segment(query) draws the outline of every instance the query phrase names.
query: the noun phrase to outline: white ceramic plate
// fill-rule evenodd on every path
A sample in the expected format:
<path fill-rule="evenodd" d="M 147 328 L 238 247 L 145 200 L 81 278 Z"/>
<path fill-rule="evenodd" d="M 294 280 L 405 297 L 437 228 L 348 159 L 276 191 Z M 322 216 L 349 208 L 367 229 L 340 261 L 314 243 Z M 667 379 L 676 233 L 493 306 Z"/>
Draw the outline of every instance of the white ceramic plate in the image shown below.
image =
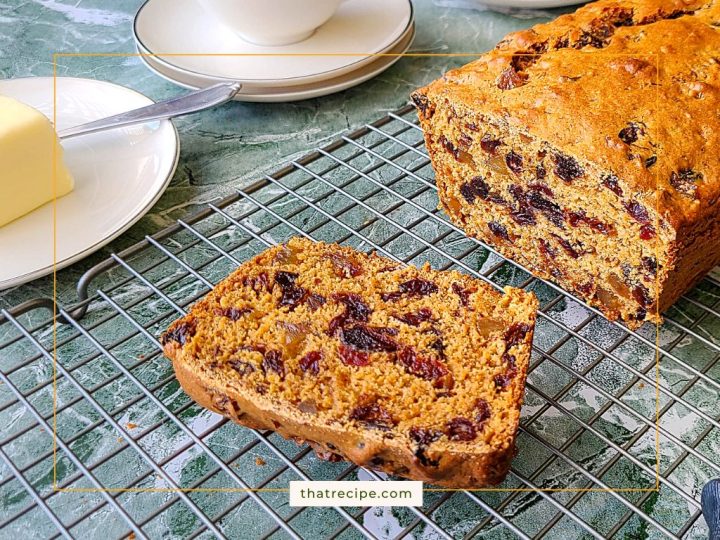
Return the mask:
<path fill-rule="evenodd" d="M 253 87 L 249 89 L 244 87 L 235 98 L 239 101 L 256 102 L 290 102 L 322 96 L 341 91 L 360 84 L 384 71 L 400 59 L 402 54 L 408 50 L 414 38 L 414 25 L 411 26 L 398 44 L 388 52 L 392 56 L 380 56 L 374 61 L 350 73 L 312 84 L 283 87 Z M 212 85 L 221 81 L 212 78 L 195 76 L 168 67 L 159 62 L 153 57 L 143 57 L 143 60 L 149 68 L 162 77 L 171 82 L 190 89 L 195 89 Z"/>
<path fill-rule="evenodd" d="M 66 162 L 75 179 L 75 189 L 69 194 L 58 199 L 56 205 L 56 263 L 58 269 L 69 265 L 103 246 L 126 230 L 151 208 L 163 192 L 173 175 L 177 162 L 179 146 L 177 133 L 171 121 L 165 121 L 79 137 L 63 142 Z M 53 204 L 50 203 L 0 228 L 0 289 L 18 285 L 51 273 L 53 269 Z M 151 104 L 150 99 L 132 90 L 102 81 L 62 77 L 57 79 L 57 128 L 62 129 Z M 15 98 L 39 110 L 52 119 L 53 109 L 53 79 L 49 77 L 0 80 L 0 94 Z"/>
<path fill-rule="evenodd" d="M 219 24 L 194 0 L 147 0 L 137 13 L 134 25 L 134 36 L 140 53 L 159 55 L 152 60 L 174 71 L 181 71 L 188 75 L 209 77 L 218 80 L 239 81 L 248 86 L 280 86 L 303 85 L 349 73 L 374 60 L 373 55 L 391 48 L 407 30 L 413 19 L 411 0 L 347 0 L 341 4 L 336 13 L 308 39 L 291 45 L 271 47 L 263 47 L 246 42 L 230 30 Z M 346 56 L 338 53 L 353 53 Z"/>

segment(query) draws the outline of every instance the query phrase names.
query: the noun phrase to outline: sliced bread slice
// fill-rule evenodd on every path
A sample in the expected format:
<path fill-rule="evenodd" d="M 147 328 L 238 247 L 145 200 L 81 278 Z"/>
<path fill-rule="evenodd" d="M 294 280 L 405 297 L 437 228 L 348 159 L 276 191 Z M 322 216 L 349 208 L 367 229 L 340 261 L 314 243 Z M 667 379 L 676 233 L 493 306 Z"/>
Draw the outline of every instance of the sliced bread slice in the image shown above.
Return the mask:
<path fill-rule="evenodd" d="M 274 430 L 284 437 L 309 442 L 324 459 L 347 459 L 361 466 L 449 487 L 481 487 L 502 482 L 515 452 L 515 442 L 538 302 L 533 294 L 509 287 L 501 294 L 487 284 L 455 271 L 434 271 L 427 265 L 420 269 L 343 247 L 294 238 L 285 245 L 275 246 L 243 264 L 166 331 L 161 340 L 183 388 L 196 402 L 247 427 Z"/>

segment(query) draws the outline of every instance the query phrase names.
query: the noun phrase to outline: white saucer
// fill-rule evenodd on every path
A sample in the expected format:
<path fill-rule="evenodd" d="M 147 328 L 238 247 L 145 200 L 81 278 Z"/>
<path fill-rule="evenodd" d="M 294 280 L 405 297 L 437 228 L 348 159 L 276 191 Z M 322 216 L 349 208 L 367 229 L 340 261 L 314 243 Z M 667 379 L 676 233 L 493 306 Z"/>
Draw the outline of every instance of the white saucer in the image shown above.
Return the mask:
<path fill-rule="evenodd" d="M 400 59 L 410 46 L 414 37 L 414 25 L 411 25 L 396 46 L 374 60 L 347 74 L 310 84 L 289 86 L 263 87 L 256 86 L 248 88 L 244 86 L 236 96 L 234 100 L 252 102 L 287 102 L 313 98 L 326 95 L 344 90 L 362 83 L 387 69 Z M 175 84 L 192 89 L 204 87 L 221 82 L 217 79 L 189 74 L 166 66 L 151 56 L 144 56 L 143 60 L 150 69 L 162 77 Z"/>
<path fill-rule="evenodd" d="M 309 39 L 288 46 L 264 47 L 246 42 L 229 29 L 219 24 L 194 0 L 147 0 L 137 13 L 134 25 L 134 36 L 140 53 L 157 55 L 154 62 L 177 72 L 182 71 L 187 75 L 202 76 L 224 81 L 240 81 L 249 87 L 256 85 L 264 87 L 302 85 L 340 76 L 373 61 L 374 55 L 393 47 L 407 31 L 413 20 L 413 12 L 410 0 L 345 0 L 330 20 L 319 28 Z"/>
<path fill-rule="evenodd" d="M 164 121 L 79 137 L 63 142 L 66 162 L 75 179 L 75 189 L 69 194 L 58 199 L 56 205 L 56 261 L 58 269 L 65 267 L 100 248 L 125 231 L 153 206 L 172 178 L 177 162 L 179 147 L 177 132 L 171 122 Z M 0 289 L 12 287 L 51 273 L 53 269 L 53 204 L 49 203 L 27 215 L 0 228 Z M 57 130 L 151 104 L 150 99 L 132 90 L 106 82 L 86 79 L 59 77 L 57 81 Z M 53 77 L 37 77 L 6 80 L 0 80 L 0 94 L 15 98 L 39 110 L 52 119 L 53 109 Z"/>

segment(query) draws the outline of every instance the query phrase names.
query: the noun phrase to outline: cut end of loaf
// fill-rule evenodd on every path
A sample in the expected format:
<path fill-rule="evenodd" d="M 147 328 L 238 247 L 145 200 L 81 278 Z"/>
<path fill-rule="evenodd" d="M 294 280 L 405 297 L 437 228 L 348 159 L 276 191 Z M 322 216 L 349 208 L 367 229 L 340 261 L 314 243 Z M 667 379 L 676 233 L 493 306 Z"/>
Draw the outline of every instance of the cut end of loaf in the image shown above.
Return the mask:
<path fill-rule="evenodd" d="M 661 322 L 661 313 L 720 262 L 720 253 L 714 240 L 720 232 L 717 205 L 720 195 L 717 118 L 705 113 L 720 106 L 720 66 L 707 60 L 720 45 L 716 6 L 711 2 L 688 0 L 680 2 L 600 0 L 550 22 L 506 36 L 494 50 L 412 94 L 434 168 L 442 207 L 468 234 L 484 240 L 537 275 L 552 280 L 614 320 L 622 320 L 633 330 L 646 321 Z M 676 47 L 677 36 L 683 36 L 683 47 Z"/>

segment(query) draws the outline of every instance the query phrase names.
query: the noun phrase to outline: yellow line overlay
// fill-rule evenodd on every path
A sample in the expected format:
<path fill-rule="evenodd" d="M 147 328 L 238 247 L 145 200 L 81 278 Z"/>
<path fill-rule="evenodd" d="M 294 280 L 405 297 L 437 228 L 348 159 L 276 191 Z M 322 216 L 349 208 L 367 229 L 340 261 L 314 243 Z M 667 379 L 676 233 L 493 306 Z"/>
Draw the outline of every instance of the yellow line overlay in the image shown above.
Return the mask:
<path fill-rule="evenodd" d="M 54 141 L 52 154 L 53 164 L 52 171 L 53 193 L 53 210 L 52 214 L 53 218 L 53 337 L 53 490 L 58 492 L 57 479 L 57 361 L 57 247 L 57 162 L 59 141 L 56 137 Z M 53 126 L 57 126 L 57 68 L 56 55 L 53 53 Z"/>
<path fill-rule="evenodd" d="M 290 488 L 139 488 L 135 487 L 123 488 L 84 488 L 60 487 L 57 483 L 57 272 L 57 218 L 56 213 L 57 191 L 57 159 L 58 153 L 56 140 L 53 150 L 53 185 L 54 189 L 53 212 L 53 423 L 53 491 L 60 492 L 96 493 L 149 492 L 288 492 Z M 360 53 L 356 52 L 338 53 L 178 53 L 52 53 L 53 77 L 53 124 L 57 127 L 57 67 L 59 58 L 87 57 L 94 58 L 148 57 L 239 57 L 243 56 L 260 57 L 347 57 L 479 57 L 487 53 Z M 428 492 L 453 492 L 458 491 L 481 492 L 568 492 L 572 493 L 593 492 L 658 492 L 660 488 L 660 368 L 659 277 L 656 272 L 656 303 L 655 307 L 656 323 L 655 375 L 656 379 L 655 391 L 656 411 L 655 418 L 656 422 L 655 441 L 656 458 L 655 469 L 656 475 L 654 487 L 646 488 L 482 488 L 475 489 L 453 488 L 422 488 Z M 658 111 L 660 92 L 660 55 L 654 53 L 656 72 L 655 98 L 656 112 Z M 656 230 L 659 231 L 659 167 L 655 167 L 656 193 L 656 213 L 655 220 Z M 594 55 L 603 54 L 613 57 L 638 56 L 632 53 L 611 53 L 593 51 Z M 659 260 L 660 251 L 659 237 L 655 237 L 655 260 Z M 517 56 L 517 53 L 506 53 L 494 51 L 499 55 Z M 121 435 L 125 440 L 132 437 L 124 431 Z M 535 54 L 527 53 L 519 56 L 535 56 Z"/>

